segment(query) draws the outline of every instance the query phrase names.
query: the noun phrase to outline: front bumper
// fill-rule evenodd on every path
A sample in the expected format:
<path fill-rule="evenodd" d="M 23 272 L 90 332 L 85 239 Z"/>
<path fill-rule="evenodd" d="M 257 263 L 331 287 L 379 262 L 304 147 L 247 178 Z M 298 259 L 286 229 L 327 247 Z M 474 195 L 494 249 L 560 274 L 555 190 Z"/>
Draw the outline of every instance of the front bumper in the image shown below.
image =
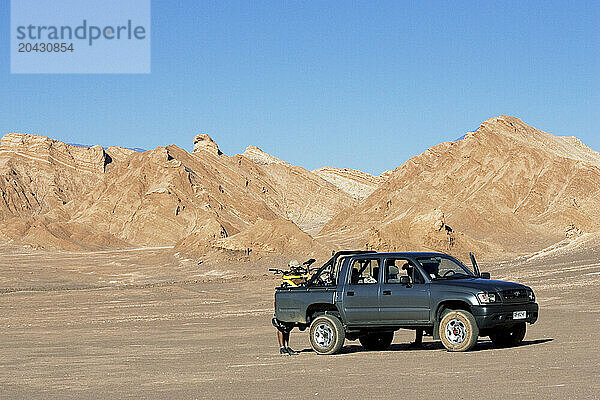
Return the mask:
<path fill-rule="evenodd" d="M 500 326 L 512 325 L 518 322 L 527 322 L 532 324 L 536 322 L 538 318 L 539 307 L 537 303 L 525 303 L 523 304 L 496 304 L 477 306 L 472 306 L 473 315 L 480 330 Z M 513 313 L 516 311 L 526 311 L 526 319 L 513 320 Z"/>

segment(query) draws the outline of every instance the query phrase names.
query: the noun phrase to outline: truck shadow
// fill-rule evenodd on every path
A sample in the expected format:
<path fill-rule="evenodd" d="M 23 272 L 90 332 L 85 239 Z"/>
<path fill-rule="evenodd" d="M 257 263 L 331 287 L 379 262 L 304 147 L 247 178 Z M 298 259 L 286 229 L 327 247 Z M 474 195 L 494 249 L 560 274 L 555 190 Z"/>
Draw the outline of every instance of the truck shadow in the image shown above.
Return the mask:
<path fill-rule="evenodd" d="M 436 341 L 434 342 L 424 342 L 422 347 L 417 347 L 411 344 L 392 344 L 389 349 L 383 350 L 384 352 L 397 351 L 421 351 L 446 350 L 440 341 Z M 470 352 L 474 352 L 492 350 L 497 350 L 502 348 L 495 347 L 490 340 L 480 340 Z M 338 354 L 349 354 L 359 352 L 368 352 L 362 346 L 353 344 L 351 345 L 347 345 L 342 348 Z M 522 347 L 536 345 L 545 343 L 555 340 L 552 338 L 544 338 L 546 339 L 525 340 L 519 345 L 513 347 Z M 312 349 L 305 349 L 301 352 L 312 352 Z"/>

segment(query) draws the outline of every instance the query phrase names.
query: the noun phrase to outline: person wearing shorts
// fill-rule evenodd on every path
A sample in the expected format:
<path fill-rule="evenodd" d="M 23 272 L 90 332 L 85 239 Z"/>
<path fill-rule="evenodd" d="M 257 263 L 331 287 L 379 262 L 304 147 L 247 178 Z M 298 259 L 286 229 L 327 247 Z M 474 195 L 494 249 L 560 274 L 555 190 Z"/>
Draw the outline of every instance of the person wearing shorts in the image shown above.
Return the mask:
<path fill-rule="evenodd" d="M 289 343 L 290 333 L 293 328 L 293 326 L 282 322 L 273 317 L 272 322 L 273 326 L 277 329 L 277 336 L 280 348 L 280 355 L 297 355 L 298 353 L 289 347 Z"/>

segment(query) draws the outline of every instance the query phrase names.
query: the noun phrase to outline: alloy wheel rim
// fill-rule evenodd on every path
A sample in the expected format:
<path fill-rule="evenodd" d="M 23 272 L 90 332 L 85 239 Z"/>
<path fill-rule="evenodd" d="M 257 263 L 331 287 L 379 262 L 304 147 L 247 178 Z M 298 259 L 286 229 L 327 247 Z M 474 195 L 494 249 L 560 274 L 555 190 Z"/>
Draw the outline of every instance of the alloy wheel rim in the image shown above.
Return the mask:
<path fill-rule="evenodd" d="M 325 323 L 321 323 L 316 327 L 313 335 L 315 343 L 320 347 L 326 348 L 330 346 L 333 340 L 333 331 L 329 325 Z"/>
<path fill-rule="evenodd" d="M 462 321 L 455 318 L 451 320 L 446 324 L 445 335 L 447 340 L 452 344 L 457 345 L 463 343 L 466 337 L 467 331 L 466 327 Z"/>

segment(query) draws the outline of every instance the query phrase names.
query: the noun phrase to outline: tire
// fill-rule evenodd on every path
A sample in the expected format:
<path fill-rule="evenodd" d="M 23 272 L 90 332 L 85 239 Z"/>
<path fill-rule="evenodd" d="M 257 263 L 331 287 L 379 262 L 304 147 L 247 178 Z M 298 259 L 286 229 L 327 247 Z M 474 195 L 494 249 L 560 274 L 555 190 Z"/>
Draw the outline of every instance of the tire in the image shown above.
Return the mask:
<path fill-rule="evenodd" d="M 439 324 L 439 335 L 443 345 L 448 351 L 455 352 L 463 352 L 468 351 L 473 348 L 477 341 L 479 333 L 479 329 L 473 316 L 470 312 L 463 310 L 448 310 L 443 314 Z"/>
<path fill-rule="evenodd" d="M 511 347 L 519 345 L 523 340 L 525 336 L 526 332 L 526 322 L 521 322 L 509 328 L 498 328 L 489 335 L 492 342 L 496 347 Z"/>
<path fill-rule="evenodd" d="M 375 333 L 372 333 L 359 337 L 359 340 L 362 346 L 367 350 L 373 350 L 378 351 L 385 350 L 389 348 L 393 340 L 394 332 L 379 332 Z"/>
<path fill-rule="evenodd" d="M 342 348 L 345 340 L 345 331 L 340 319 L 335 316 L 326 314 L 324 315 L 320 315 L 313 320 L 310 326 L 309 335 L 311 346 L 318 354 L 330 355 L 335 354 Z"/>

